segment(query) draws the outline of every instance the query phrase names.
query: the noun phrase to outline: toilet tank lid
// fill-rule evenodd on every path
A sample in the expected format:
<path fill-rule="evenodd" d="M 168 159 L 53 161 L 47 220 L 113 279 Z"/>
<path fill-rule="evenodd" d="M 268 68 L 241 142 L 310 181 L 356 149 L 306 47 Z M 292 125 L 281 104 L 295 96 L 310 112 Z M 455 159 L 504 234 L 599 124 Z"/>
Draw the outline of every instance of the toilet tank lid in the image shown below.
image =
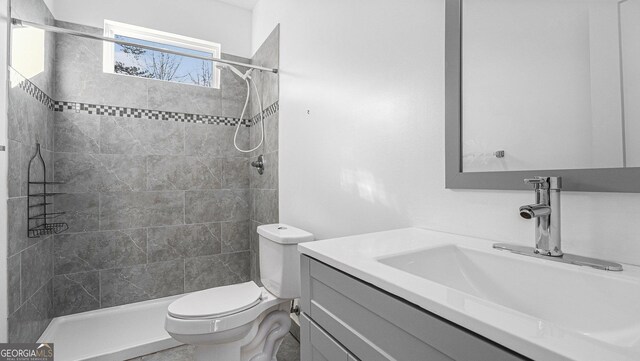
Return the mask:
<path fill-rule="evenodd" d="M 313 234 L 297 228 L 284 224 L 270 224 L 268 225 L 262 225 L 257 228 L 258 234 L 274 242 L 282 244 L 296 244 L 315 240 Z"/>

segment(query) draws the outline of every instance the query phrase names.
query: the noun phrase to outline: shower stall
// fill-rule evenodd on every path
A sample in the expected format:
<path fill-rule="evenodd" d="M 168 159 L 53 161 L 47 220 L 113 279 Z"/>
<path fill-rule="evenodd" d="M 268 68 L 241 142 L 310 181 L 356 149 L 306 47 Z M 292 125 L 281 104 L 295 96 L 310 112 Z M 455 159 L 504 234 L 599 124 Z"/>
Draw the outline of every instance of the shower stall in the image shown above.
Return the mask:
<path fill-rule="evenodd" d="M 253 280 L 259 283 L 256 226 L 278 221 L 278 90 L 279 26 L 249 59 L 223 53 L 214 59 L 142 43 L 129 44 L 127 40 L 105 37 L 104 29 L 56 20 L 42 0 L 12 1 L 11 53 L 9 95 L 9 155 L 8 248 L 9 342 L 55 342 L 58 351 L 70 339 L 64 330 L 73 329 L 91 339 L 90 330 L 102 319 L 134 319 L 132 312 L 149 312 L 176 295 L 219 286 Z M 208 62 L 219 86 L 198 85 L 104 72 L 104 44 L 122 46 Z M 68 229 L 41 233 L 38 237 L 30 237 L 30 210 L 36 206 L 30 196 L 28 163 L 38 146 L 47 169 L 43 179 L 51 193 L 38 206 L 43 207 L 46 218 L 55 216 L 55 222 L 68 224 Z M 131 346 L 118 345 L 97 355 L 84 355 L 69 359 L 97 359 L 126 348 L 125 357 L 137 357 L 175 344 L 152 341 L 159 320 L 149 316 L 150 325 L 134 333 L 147 341 Z M 264 171 L 261 175 L 250 164 L 263 158 Z"/>

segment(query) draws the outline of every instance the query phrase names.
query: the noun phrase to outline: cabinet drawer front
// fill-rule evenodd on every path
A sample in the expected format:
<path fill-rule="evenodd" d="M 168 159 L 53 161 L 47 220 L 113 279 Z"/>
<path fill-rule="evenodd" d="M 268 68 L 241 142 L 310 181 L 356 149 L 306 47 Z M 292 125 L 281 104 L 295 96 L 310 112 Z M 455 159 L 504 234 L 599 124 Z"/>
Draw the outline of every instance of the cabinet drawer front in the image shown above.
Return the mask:
<path fill-rule="evenodd" d="M 302 351 L 302 359 L 306 361 L 355 361 L 344 348 L 329 335 L 319 327 L 305 315 L 301 313 L 301 337 L 309 344 Z"/>
<path fill-rule="evenodd" d="M 418 360 L 441 361 L 453 360 L 466 361 L 520 361 L 526 359 L 458 326 L 444 320 L 419 308 L 315 260 L 303 256 L 303 298 L 301 304 L 304 312 L 310 315 L 311 319 L 330 334 L 359 359 L 370 361 L 385 360 Z"/>

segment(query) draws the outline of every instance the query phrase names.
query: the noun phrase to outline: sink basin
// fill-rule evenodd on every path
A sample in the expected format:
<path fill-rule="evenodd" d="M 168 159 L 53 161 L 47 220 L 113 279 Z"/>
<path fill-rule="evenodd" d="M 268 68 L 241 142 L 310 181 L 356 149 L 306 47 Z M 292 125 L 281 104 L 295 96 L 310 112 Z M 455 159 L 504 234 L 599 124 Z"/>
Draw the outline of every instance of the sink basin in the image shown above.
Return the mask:
<path fill-rule="evenodd" d="M 587 337 L 610 344 L 625 347 L 636 345 L 640 339 L 640 285 L 636 278 L 625 276 L 624 272 L 616 273 L 589 269 L 571 265 L 564 265 L 546 260 L 529 258 L 495 250 L 479 250 L 456 245 L 446 245 L 377 259 L 378 262 L 462 293 L 580 333 Z"/>

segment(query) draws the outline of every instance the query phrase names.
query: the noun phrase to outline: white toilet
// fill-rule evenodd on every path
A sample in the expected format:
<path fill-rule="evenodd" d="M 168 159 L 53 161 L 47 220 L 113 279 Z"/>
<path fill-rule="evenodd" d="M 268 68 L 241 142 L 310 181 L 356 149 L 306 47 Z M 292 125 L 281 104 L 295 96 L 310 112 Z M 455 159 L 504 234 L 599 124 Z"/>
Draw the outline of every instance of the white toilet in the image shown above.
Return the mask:
<path fill-rule="evenodd" d="M 196 361 L 276 361 L 276 354 L 284 336 L 288 333 L 290 326 L 289 312 L 291 300 L 300 297 L 300 258 L 296 244 L 314 240 L 314 236 L 305 231 L 281 224 L 258 226 L 261 281 L 265 287 L 259 287 L 253 282 L 218 287 L 192 293 L 180 298 L 169 305 L 164 328 L 175 339 L 183 343 L 196 346 Z"/>

